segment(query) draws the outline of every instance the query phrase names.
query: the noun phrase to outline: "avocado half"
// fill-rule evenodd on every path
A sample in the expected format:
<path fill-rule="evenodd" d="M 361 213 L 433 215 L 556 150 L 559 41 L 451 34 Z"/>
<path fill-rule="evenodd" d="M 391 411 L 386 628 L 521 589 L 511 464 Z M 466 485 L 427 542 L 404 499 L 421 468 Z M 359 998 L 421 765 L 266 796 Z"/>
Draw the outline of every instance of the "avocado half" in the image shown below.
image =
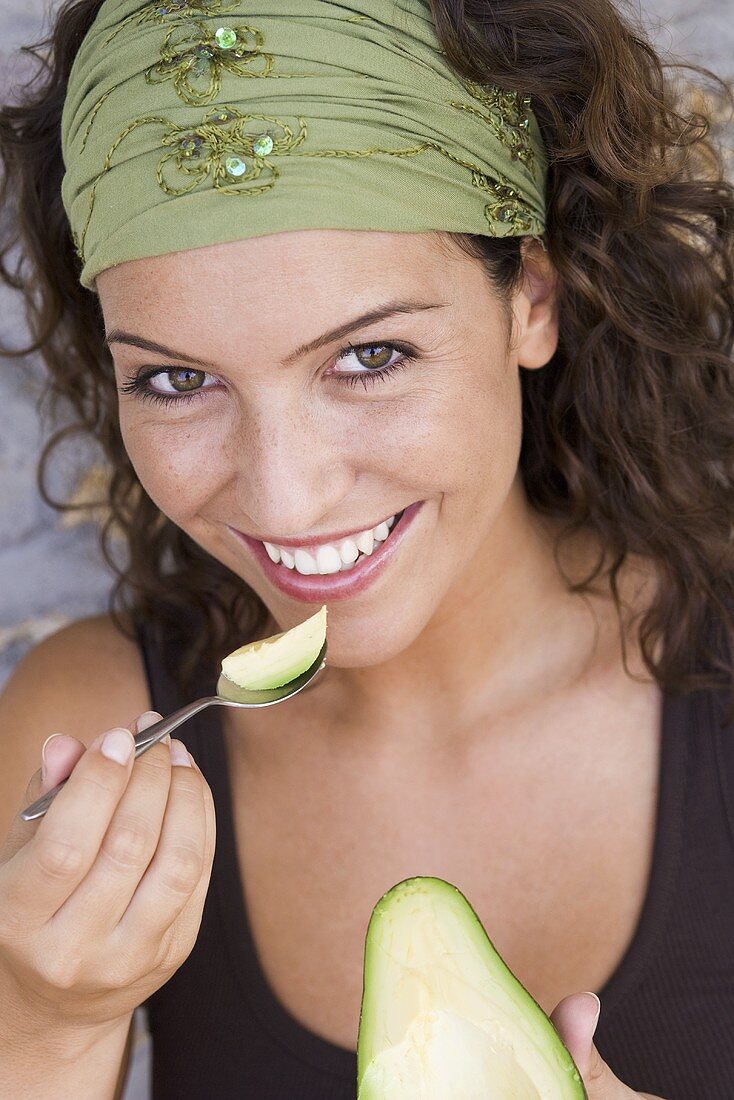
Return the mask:
<path fill-rule="evenodd" d="M 313 665 L 320 653 L 325 640 L 327 608 L 324 604 L 317 613 L 290 630 L 247 644 L 232 652 L 223 659 L 221 667 L 224 676 L 239 687 L 248 690 L 256 690 L 276 688 L 289 683 Z"/>
<path fill-rule="evenodd" d="M 503 962 L 469 903 L 456 887 L 435 877 L 413 877 L 397 884 L 380 899 L 373 911 L 366 936 L 363 991 L 358 1042 L 358 1100 L 586 1100 L 587 1094 L 575 1063 L 547 1015 Z"/>

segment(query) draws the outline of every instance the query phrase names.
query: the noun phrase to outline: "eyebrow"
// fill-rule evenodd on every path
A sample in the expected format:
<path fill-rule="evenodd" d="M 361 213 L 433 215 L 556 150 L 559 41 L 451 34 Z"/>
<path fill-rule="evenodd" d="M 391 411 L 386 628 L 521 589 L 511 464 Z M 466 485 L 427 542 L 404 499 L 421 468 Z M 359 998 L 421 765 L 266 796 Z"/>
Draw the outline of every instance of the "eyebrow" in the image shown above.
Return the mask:
<path fill-rule="evenodd" d="M 296 360 L 345 336 L 355 329 L 360 328 L 399 314 L 409 314 L 446 307 L 449 302 L 440 302 L 430 303 L 406 300 L 396 300 L 351 319 L 324 333 L 312 340 L 302 344 L 282 360 L 282 366 L 292 365 Z M 108 347 L 113 343 L 121 343 L 171 358 L 182 360 L 200 366 L 213 366 L 206 362 L 162 344 L 120 329 L 115 328 L 105 335 L 104 344 Z"/>

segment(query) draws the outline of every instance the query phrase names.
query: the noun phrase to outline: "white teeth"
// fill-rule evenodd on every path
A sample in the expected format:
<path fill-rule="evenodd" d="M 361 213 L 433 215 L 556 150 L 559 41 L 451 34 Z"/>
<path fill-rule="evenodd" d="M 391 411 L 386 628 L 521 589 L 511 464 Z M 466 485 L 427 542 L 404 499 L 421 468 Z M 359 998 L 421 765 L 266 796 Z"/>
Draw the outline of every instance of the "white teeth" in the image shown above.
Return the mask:
<path fill-rule="evenodd" d="M 265 541 L 263 544 L 271 560 L 276 563 L 280 562 L 281 558 L 281 552 L 279 548 Z"/>
<path fill-rule="evenodd" d="M 354 540 L 359 550 L 366 555 L 371 555 L 374 547 L 374 533 L 372 529 L 361 533 Z"/>
<path fill-rule="evenodd" d="M 359 550 L 355 541 L 351 539 L 346 539 L 339 545 L 339 552 L 342 563 L 347 564 L 353 564 L 357 559 L 359 555 Z"/>
<path fill-rule="evenodd" d="M 297 571 L 303 575 L 311 575 L 317 573 L 318 571 L 315 559 L 309 552 L 299 547 L 295 552 L 295 567 Z"/>
<path fill-rule="evenodd" d="M 343 540 L 338 544 L 325 544 L 312 550 L 299 548 L 292 552 L 284 548 L 267 542 L 263 544 L 270 559 L 275 563 L 279 563 L 290 569 L 294 569 L 303 575 L 328 575 L 351 568 L 361 559 L 360 555 L 367 556 L 372 554 L 376 545 L 386 541 L 397 518 L 393 515 L 370 530 L 364 531 L 355 536 Z"/>
<path fill-rule="evenodd" d="M 316 562 L 319 574 L 329 574 L 339 572 L 342 562 L 339 552 L 333 545 L 326 545 L 318 548 L 316 555 Z"/>

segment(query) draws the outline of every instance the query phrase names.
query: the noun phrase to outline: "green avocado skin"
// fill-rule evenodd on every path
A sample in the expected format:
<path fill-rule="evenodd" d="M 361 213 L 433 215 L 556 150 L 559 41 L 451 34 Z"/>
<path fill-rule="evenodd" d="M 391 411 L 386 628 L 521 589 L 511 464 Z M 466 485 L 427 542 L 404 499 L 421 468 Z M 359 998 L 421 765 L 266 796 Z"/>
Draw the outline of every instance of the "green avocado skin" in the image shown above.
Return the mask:
<path fill-rule="evenodd" d="M 417 876 L 398 882 L 379 899 L 371 915 L 365 942 L 363 991 L 357 1053 L 357 1100 L 474 1100 L 474 1096 L 495 1100 L 589 1100 L 579 1071 L 548 1016 L 502 960 L 469 902 L 455 886 L 437 877 Z M 415 1055 L 411 1044 L 417 1036 L 439 1045 L 420 1046 Z M 437 1022 L 448 1021 L 447 1030 L 439 1032 Z M 466 1077 L 468 1063 L 475 1067 L 474 1076 Z M 497 1035 L 486 1029 L 496 1023 Z M 511 1046 L 505 1041 L 509 1030 Z"/>

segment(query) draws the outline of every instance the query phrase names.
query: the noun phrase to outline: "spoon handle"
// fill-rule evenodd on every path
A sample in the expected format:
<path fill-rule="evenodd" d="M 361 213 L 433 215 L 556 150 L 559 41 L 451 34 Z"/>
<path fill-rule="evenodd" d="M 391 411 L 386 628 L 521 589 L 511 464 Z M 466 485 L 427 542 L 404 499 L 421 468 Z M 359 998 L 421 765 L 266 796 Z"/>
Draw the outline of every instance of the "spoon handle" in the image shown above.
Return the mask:
<path fill-rule="evenodd" d="M 191 717 L 213 703 L 222 702 L 216 695 L 199 699 L 183 707 L 155 723 L 134 736 L 135 748 L 135 759 Z M 67 782 L 68 777 L 20 812 L 21 819 L 25 821 L 34 820 L 43 816 L 59 792 Z"/>
<path fill-rule="evenodd" d="M 143 731 L 135 735 L 134 739 L 136 747 L 135 754 L 136 758 L 191 717 L 213 703 L 217 703 L 221 701 L 217 695 L 199 699 L 183 707 L 148 727 Z"/>

